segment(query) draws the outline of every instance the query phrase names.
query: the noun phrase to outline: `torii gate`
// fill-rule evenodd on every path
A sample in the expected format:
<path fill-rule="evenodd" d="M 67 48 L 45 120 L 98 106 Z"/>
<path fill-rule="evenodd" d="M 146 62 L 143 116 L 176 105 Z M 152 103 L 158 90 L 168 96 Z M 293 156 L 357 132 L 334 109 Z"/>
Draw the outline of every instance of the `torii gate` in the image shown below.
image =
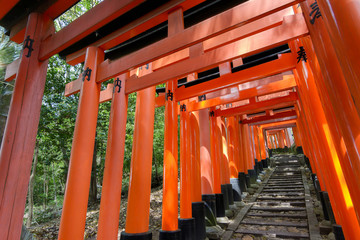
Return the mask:
<path fill-rule="evenodd" d="M 348 0 L 339 9 L 337 1 L 292 0 L 274 1 L 255 0 L 240 4 L 189 27 L 184 27 L 184 13 L 205 1 L 175 0 L 169 1 L 110 33 L 103 37 L 70 52 L 69 48 L 119 17 L 148 3 L 140 0 L 116 1 L 106 0 L 95 7 L 55 34 L 52 21 L 77 1 L 58 1 L 46 6 L 34 5 L 26 20 L 7 25 L 12 40 L 25 43 L 21 58 L 9 65 L 6 72 L 6 80 L 16 79 L 15 86 L 0 156 L 0 235 L 5 239 L 18 239 L 20 234 L 46 72 L 47 59 L 58 52 L 65 53 L 68 64 L 75 64 L 85 61 L 83 74 L 75 81 L 66 86 L 65 96 L 80 92 L 79 104 L 59 235 L 59 239 L 82 239 L 84 231 L 98 106 L 100 102 L 112 100 L 107 151 L 97 239 L 117 239 L 128 93 L 137 92 L 136 112 L 127 216 L 125 229 L 120 239 L 151 239 L 148 225 L 149 213 L 153 124 L 155 107 L 165 105 L 164 183 L 162 226 L 159 239 L 180 239 L 180 231 L 183 239 L 204 239 L 204 229 L 195 229 L 193 225 L 204 226 L 202 200 L 207 201 L 218 217 L 223 215 L 226 201 L 240 200 L 231 193 L 239 193 L 236 185 L 244 174 L 252 175 L 257 161 L 266 158 L 266 144 L 275 147 L 275 142 L 266 141 L 267 123 L 295 119 L 290 127 L 296 128 L 297 138 L 310 160 L 313 171 L 319 178 L 322 190 L 328 191 L 337 223 L 343 227 L 346 238 L 355 239 L 359 234 L 360 189 L 357 183 L 360 173 L 358 99 L 356 78 L 359 68 L 355 57 L 358 50 L 349 49 L 350 44 L 360 39 L 357 23 L 360 17 L 359 10 Z M 167 20 L 167 37 L 117 59 L 106 59 L 105 52 Z M 12 11 L 21 11 L 22 1 L 18 0 L 1 1 L 0 23 L 5 24 Z M 287 43 L 292 51 L 277 53 L 265 60 L 257 57 L 257 62 L 243 63 L 243 59 Z M 181 173 L 180 218 L 178 222 L 178 180 L 177 117 L 180 113 L 180 169 Z M 198 78 L 198 72 L 219 67 L 217 78 L 209 80 Z M 155 97 L 155 86 L 166 82 L 165 94 Z M 100 83 L 113 78 L 115 83 L 100 92 Z M 187 84 L 178 87 L 177 79 L 187 77 Z"/>

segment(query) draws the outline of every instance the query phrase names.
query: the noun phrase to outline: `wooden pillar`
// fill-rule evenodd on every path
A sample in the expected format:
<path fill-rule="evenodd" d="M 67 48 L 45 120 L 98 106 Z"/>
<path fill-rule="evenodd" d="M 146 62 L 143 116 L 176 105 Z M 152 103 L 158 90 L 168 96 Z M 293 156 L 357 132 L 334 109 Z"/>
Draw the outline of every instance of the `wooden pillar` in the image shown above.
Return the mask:
<path fill-rule="evenodd" d="M 348 0 L 339 1 L 333 0 L 317 0 L 319 7 L 320 14 L 328 32 L 332 43 L 344 75 L 359 116 L 360 114 L 360 59 L 359 61 L 360 49 L 357 47 L 360 40 L 360 28 L 358 24 L 360 21 L 360 6 L 358 1 Z"/>
<path fill-rule="evenodd" d="M 221 155 L 220 166 L 221 172 L 220 170 L 221 176 L 221 184 L 229 184 L 230 182 L 230 177 L 228 155 L 226 137 L 226 129 L 225 125 L 224 118 L 217 117 L 217 122 L 219 129 L 221 129 L 220 141 L 221 146 L 220 148 L 221 150 L 220 155 Z"/>
<path fill-rule="evenodd" d="M 202 193 L 201 188 L 201 178 L 200 155 L 200 133 L 198 119 L 198 112 L 194 112 L 190 113 L 190 124 L 191 128 L 190 135 L 190 140 L 191 146 L 190 144 L 191 160 L 191 183 L 192 181 L 191 188 L 191 198 L 192 202 L 200 202 L 202 201 L 201 194 Z"/>
<path fill-rule="evenodd" d="M 302 146 L 301 140 L 299 135 L 298 128 L 299 127 L 292 127 L 293 134 L 294 140 L 296 146 Z"/>
<path fill-rule="evenodd" d="M 228 120 L 227 129 L 227 140 L 229 163 L 230 174 L 230 178 L 237 178 L 239 170 L 237 164 L 236 165 L 235 150 L 235 120 L 233 116 L 226 119 Z"/>
<path fill-rule="evenodd" d="M 198 110 L 199 114 L 200 139 L 200 152 L 201 174 L 201 186 L 202 194 L 214 194 L 213 176 L 213 172 L 211 158 L 211 152 L 210 133 L 209 110 L 207 109 Z"/>
<path fill-rule="evenodd" d="M 174 235 L 181 233 L 178 229 L 178 139 L 177 135 L 178 127 L 178 112 L 177 103 L 173 95 L 177 86 L 177 80 L 171 80 L 166 85 L 166 90 L 167 98 L 165 102 L 165 120 L 164 143 L 164 163 L 163 196 L 162 219 L 162 229 L 159 233 L 166 235 L 173 231 Z"/>
<path fill-rule="evenodd" d="M 83 80 L 80 92 L 79 102 L 72 146 L 66 190 L 65 194 L 58 239 L 83 239 L 84 234 L 87 208 L 91 175 L 97 120 L 100 91 L 100 85 L 96 83 L 97 66 L 104 60 L 104 54 L 102 50 L 95 47 L 87 47 L 83 76 Z"/>
<path fill-rule="evenodd" d="M 259 139 L 258 128 L 257 126 L 253 126 L 253 130 L 254 146 L 255 150 L 254 150 L 256 157 L 257 160 L 260 161 L 261 161 L 261 156 L 259 144 Z"/>
<path fill-rule="evenodd" d="M 192 167 L 191 169 L 190 148 L 191 143 L 190 138 L 189 113 L 187 110 L 186 105 L 188 102 L 187 100 L 180 103 L 180 109 L 180 218 L 187 219 L 192 217 L 191 198 L 191 187 L 192 183 L 191 179 L 191 175 Z"/>
<path fill-rule="evenodd" d="M 20 59 L 20 63 L 14 88 L 1 147 L 0 158 L 0 233 L 1 239 L 20 239 L 21 230 L 32 163 L 40 114 L 40 112 L 46 77 L 46 73 L 48 61 L 39 62 L 38 58 L 41 40 L 45 37 L 47 33 L 52 33 L 53 29 L 51 28 L 50 21 L 46 20 L 41 14 L 31 13 L 28 18 L 25 36 L 24 48 Z"/>
<path fill-rule="evenodd" d="M 128 95 L 125 95 L 125 79 L 128 75 L 124 74 L 114 79 L 114 88 L 111 107 L 108 135 L 104 174 L 102 188 L 100 208 L 98 228 L 97 239 L 100 240 L 114 240 L 118 238 L 119 218 L 121 197 L 122 185 L 123 166 L 125 142 L 128 101 Z"/>
<path fill-rule="evenodd" d="M 211 156 L 213 172 L 213 189 L 215 194 L 220 194 L 221 192 L 220 171 L 220 161 L 219 154 L 220 150 L 219 141 L 219 130 L 217 124 L 217 117 L 214 115 L 212 115 L 212 111 L 216 110 L 214 109 L 210 109 L 210 114 L 211 134 Z"/>
<path fill-rule="evenodd" d="M 125 239 L 130 239 L 142 236 L 145 239 L 151 239 L 151 233 L 149 230 L 149 218 L 150 204 L 151 182 L 152 164 L 153 144 L 154 121 L 155 105 L 155 87 L 151 87 L 137 92 L 135 115 L 134 132 L 133 137 L 132 156 L 130 170 L 130 179 L 128 195 L 128 201 L 126 217 L 125 230 L 121 233 L 121 237 Z"/>
<path fill-rule="evenodd" d="M 360 200 L 358 183 L 356 188 L 356 179 L 360 179 L 360 140 L 358 137 L 360 133 L 360 119 L 346 80 L 344 76 L 330 38 L 322 18 L 317 18 L 314 24 L 310 24 L 310 13 L 312 9 L 310 6 L 311 2 L 302 2 L 301 6 L 303 10 L 309 30 L 314 49 L 318 58 L 318 66 L 320 67 L 323 78 L 317 78 L 316 83 L 321 92 L 325 88 L 329 101 L 327 104 L 331 103 L 336 121 L 338 125 L 340 133 L 343 151 L 339 155 L 345 157 L 340 159 L 345 175 L 346 181 L 349 186 L 349 190 L 352 195 L 358 219 L 360 221 L 359 210 L 359 205 L 358 201 Z M 311 47 L 309 43 L 304 42 L 304 47 L 307 52 L 311 51 Z M 332 135 L 336 134 L 336 128 L 331 128 Z M 311 60 L 311 55 L 309 59 Z"/>
<path fill-rule="evenodd" d="M 304 61 L 299 61 L 294 75 L 297 80 L 297 84 L 299 87 L 300 93 L 304 102 L 303 106 L 309 108 L 306 115 L 310 115 L 312 113 L 313 120 L 307 121 L 314 134 L 313 137 L 313 142 L 317 143 L 317 149 L 322 157 L 318 157 L 320 168 L 318 169 L 322 172 L 321 177 L 328 187 L 329 196 L 332 203 L 335 217 L 337 222 L 341 224 L 346 232 L 347 237 L 351 239 L 358 235 L 360 231 L 360 224 L 352 224 L 357 221 L 356 215 L 353 207 L 349 207 L 353 205 L 353 204 L 347 187 L 339 161 L 338 155 L 334 148 L 333 140 L 330 133 L 328 124 L 322 107 L 320 98 L 318 94 L 313 75 L 308 63 Z M 297 51 L 295 44 L 291 42 L 290 47 L 295 54 Z M 324 159 L 329 159 L 325 163 Z"/>

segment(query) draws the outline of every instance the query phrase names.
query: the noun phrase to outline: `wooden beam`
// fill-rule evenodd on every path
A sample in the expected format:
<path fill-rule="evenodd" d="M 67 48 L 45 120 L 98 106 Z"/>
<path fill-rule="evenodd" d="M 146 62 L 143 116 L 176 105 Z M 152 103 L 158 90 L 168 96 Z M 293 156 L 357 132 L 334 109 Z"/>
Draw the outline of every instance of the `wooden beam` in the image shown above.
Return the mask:
<path fill-rule="evenodd" d="M 242 90 L 235 94 L 230 94 L 199 102 L 195 102 L 188 104 L 188 111 L 196 111 L 201 109 L 213 107 L 224 104 L 228 104 L 234 102 L 243 100 L 258 96 L 274 93 L 286 90 L 293 88 L 296 84 L 295 80 L 293 76 L 282 76 L 282 80 L 263 85 L 253 88 Z"/>
<path fill-rule="evenodd" d="M 297 117 L 296 112 L 295 110 L 290 110 L 292 111 L 288 111 L 272 115 L 273 116 L 263 116 L 255 117 L 251 119 L 246 119 L 241 121 L 241 123 L 246 124 L 254 124 L 258 125 L 260 121 L 261 122 L 268 122 L 285 118 L 294 117 L 296 118 Z"/>
<path fill-rule="evenodd" d="M 274 27 L 281 25 L 284 16 L 293 14 L 292 8 L 287 8 L 285 9 L 265 17 L 249 23 L 224 33 L 217 36 L 204 41 L 203 46 L 204 51 L 208 51 L 213 49 L 227 44 L 250 36 Z M 190 57 L 189 56 L 189 49 L 187 48 L 154 61 L 155 66 L 154 71 L 161 68 L 175 63 Z M 235 66 L 239 66 L 240 61 L 242 65 L 242 59 L 238 58 L 239 59 L 235 59 Z"/>
<path fill-rule="evenodd" d="M 0 3 L 0 19 L 1 19 L 16 5 L 19 1 L 20 0 L 1 0 Z"/>
<path fill-rule="evenodd" d="M 82 78 L 82 74 L 80 74 L 80 77 L 76 80 L 69 83 L 65 85 L 65 94 L 64 92 L 65 97 L 67 97 L 74 94 L 79 92 L 81 87 Z"/>
<path fill-rule="evenodd" d="M 188 59 L 169 66 L 142 77 L 133 77 L 126 80 L 126 93 L 134 92 L 145 88 L 163 83 L 170 79 L 180 78 L 194 72 L 200 71 L 204 69 L 217 66 L 222 63 L 240 57 L 248 56 L 283 44 L 293 39 L 306 35 L 308 31 L 302 15 L 286 16 L 282 25 L 241 40 L 204 53 L 200 56 Z M 106 61 L 100 65 L 99 75 L 97 79 L 101 82 L 116 74 L 121 71 L 120 65 L 124 65 L 128 64 L 125 58 L 120 58 L 121 62 L 115 61 L 119 64 L 114 65 L 110 64 Z M 289 61 L 294 64 L 294 59 Z M 282 71 L 286 71 L 290 69 L 285 69 Z M 114 66 L 118 66 L 115 70 Z"/>
<path fill-rule="evenodd" d="M 5 78 L 4 80 L 8 82 L 14 79 L 15 79 L 17 73 L 19 68 L 20 62 L 20 58 L 18 58 L 11 63 L 6 66 Z"/>
<path fill-rule="evenodd" d="M 277 122 L 273 123 L 269 123 L 263 124 L 260 126 L 265 130 L 277 129 L 291 127 L 296 125 L 296 120 L 286 120 L 284 121 Z"/>
<path fill-rule="evenodd" d="M 112 100 L 113 94 L 114 85 L 115 84 L 112 83 L 108 84 L 106 89 L 100 92 L 100 98 L 99 102 L 101 103 L 106 102 Z"/>
<path fill-rule="evenodd" d="M 256 112 L 260 111 L 264 111 L 270 109 L 284 107 L 294 105 L 295 103 L 298 99 L 297 93 L 290 93 L 288 96 L 276 98 L 270 100 L 262 101 L 241 106 L 232 108 L 230 108 L 223 110 L 215 110 L 215 116 L 219 116 L 228 117 L 243 114 L 247 114 Z"/>
<path fill-rule="evenodd" d="M 71 23 L 66 27 L 61 30 L 43 41 L 41 46 L 40 53 L 40 60 L 45 60 L 75 43 L 91 33 L 115 19 L 121 15 L 134 8 L 140 4 L 144 2 L 144 0 L 107 0 L 94 7 Z"/>
<path fill-rule="evenodd" d="M 139 18 L 127 25 L 119 29 L 108 35 L 96 42 L 92 43 L 92 45 L 97 46 L 105 50 L 112 48 L 125 41 L 167 20 L 168 16 L 168 12 L 172 11 L 175 7 L 181 7 L 185 11 L 191 8 L 200 3 L 206 0 L 172 0 L 156 9 Z M 68 64 L 74 65 L 84 61 L 85 55 L 85 48 L 66 56 L 66 60 Z"/>
<path fill-rule="evenodd" d="M 147 63 L 190 46 L 206 40 L 215 36 L 231 30 L 255 20 L 259 19 L 275 12 L 291 6 L 299 2 L 294 0 L 270 1 L 255 0 L 247 2 L 197 24 L 177 34 L 157 42 L 122 58 L 111 62 L 107 61 L 101 64 L 100 71 L 98 77 L 98 81 L 104 81 L 120 73 Z M 301 29 L 301 25 L 306 27 L 304 20 L 302 18 L 303 24 L 299 23 Z M 292 30 L 297 25 L 295 22 L 292 26 Z"/>
<path fill-rule="evenodd" d="M 263 78 L 290 70 L 294 68 L 296 64 L 296 60 L 292 54 L 288 53 L 289 54 L 283 54 L 276 60 L 246 69 L 232 74 L 227 74 L 213 80 L 199 84 L 189 88 L 181 87 L 176 90 L 176 100 L 179 101 L 211 92 L 234 86 L 243 83 Z"/>

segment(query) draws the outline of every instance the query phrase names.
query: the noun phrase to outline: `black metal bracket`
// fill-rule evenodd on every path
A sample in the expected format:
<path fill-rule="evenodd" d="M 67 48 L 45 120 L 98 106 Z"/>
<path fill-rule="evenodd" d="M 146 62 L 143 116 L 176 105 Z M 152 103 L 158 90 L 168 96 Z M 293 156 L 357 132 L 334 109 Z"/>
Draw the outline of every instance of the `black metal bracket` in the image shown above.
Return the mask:
<path fill-rule="evenodd" d="M 90 81 L 92 70 L 92 68 L 91 70 L 88 66 L 82 74 L 82 81 L 86 80 L 85 79 L 85 77 L 87 77 L 87 81 Z"/>
<path fill-rule="evenodd" d="M 118 87 L 118 91 L 116 92 L 120 93 L 120 91 L 122 87 L 121 88 L 121 83 L 122 81 L 118 78 L 115 80 L 114 93 L 117 86 Z"/>
<path fill-rule="evenodd" d="M 168 92 L 166 94 L 166 100 L 169 100 L 170 98 L 170 101 L 173 101 L 173 91 L 172 93 L 169 89 Z"/>
<path fill-rule="evenodd" d="M 209 113 L 210 117 L 214 117 L 215 116 L 215 112 L 213 111 L 212 111 Z"/>
<path fill-rule="evenodd" d="M 33 50 L 34 50 L 33 47 L 34 40 L 30 38 L 30 35 L 28 35 L 24 42 L 23 50 L 24 49 L 26 49 L 27 47 L 28 51 L 27 55 L 24 55 L 29 58 L 30 57 Z"/>

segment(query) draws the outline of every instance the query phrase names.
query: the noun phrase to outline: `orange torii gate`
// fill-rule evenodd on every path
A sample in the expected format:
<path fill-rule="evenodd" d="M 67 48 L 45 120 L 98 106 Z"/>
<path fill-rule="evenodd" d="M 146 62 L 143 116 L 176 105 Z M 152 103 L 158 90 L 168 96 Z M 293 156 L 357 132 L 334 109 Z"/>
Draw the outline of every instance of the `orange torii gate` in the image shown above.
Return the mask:
<path fill-rule="evenodd" d="M 204 200 L 208 203 L 216 217 L 224 217 L 226 209 L 236 201 L 241 201 L 241 192 L 246 190 L 247 177 L 254 181 L 259 168 L 267 158 L 266 148 L 290 147 L 290 136 L 284 129 L 291 127 L 296 145 L 302 146 L 320 183 L 322 192 L 328 191 L 335 217 L 334 228 L 343 227 L 345 238 L 354 239 L 359 235 L 360 190 L 357 182 L 360 173 L 359 154 L 359 119 L 356 75 L 360 71 L 354 53 L 349 47 L 353 29 L 358 40 L 357 24 L 347 25 L 359 17 L 359 11 L 348 0 L 344 5 L 354 18 L 347 16 L 334 1 L 312 0 L 303 1 L 297 0 L 270 1 L 256 0 L 236 5 L 187 28 L 184 22 L 185 12 L 207 1 L 173 0 L 152 8 L 143 0 L 114 1 L 106 0 L 55 34 L 52 21 L 77 1 L 57 1 L 49 6 L 34 5 L 26 21 L 2 22 L 8 29 L 12 40 L 25 43 L 22 56 L 7 67 L 5 80 L 16 79 L 14 91 L 0 157 L 0 235 L 5 239 L 19 239 L 20 232 L 45 80 L 47 59 L 56 53 L 63 53 L 69 65 L 85 62 L 83 74 L 75 81 L 66 85 L 65 97 L 80 92 L 79 103 L 70 161 L 69 172 L 58 239 L 83 239 L 85 224 L 94 140 L 99 102 L 112 101 L 98 231 L 97 239 L 117 239 L 128 94 L 137 91 L 134 137 L 131 165 L 131 175 L 125 231 L 121 232 L 121 239 L 150 239 L 149 222 L 153 125 L 155 107 L 165 106 L 164 174 L 161 239 L 205 239 Z M 167 20 L 167 37 L 114 59 L 108 57 L 108 51 L 159 25 Z M 71 50 L 73 46 L 127 13 L 144 6 L 149 7 L 148 13 L 92 42 Z M 21 0 L 1 1 L 0 20 L 7 18 L 11 11 L 21 11 Z M 178 216 L 178 115 L 180 115 L 180 220 Z M 256 55 L 275 48 L 287 43 L 291 51 L 277 51 L 265 60 Z M 218 67 L 218 76 L 205 80 L 199 77 L 199 73 Z M 166 82 L 165 93 L 155 97 L 155 86 Z M 101 83 L 111 78 L 115 81 L 100 92 Z M 245 62 L 246 57 L 257 56 L 257 62 Z M 179 87 L 177 80 L 186 76 L 186 83 Z M 336 23 L 342 20 L 346 21 L 338 29 Z"/>

